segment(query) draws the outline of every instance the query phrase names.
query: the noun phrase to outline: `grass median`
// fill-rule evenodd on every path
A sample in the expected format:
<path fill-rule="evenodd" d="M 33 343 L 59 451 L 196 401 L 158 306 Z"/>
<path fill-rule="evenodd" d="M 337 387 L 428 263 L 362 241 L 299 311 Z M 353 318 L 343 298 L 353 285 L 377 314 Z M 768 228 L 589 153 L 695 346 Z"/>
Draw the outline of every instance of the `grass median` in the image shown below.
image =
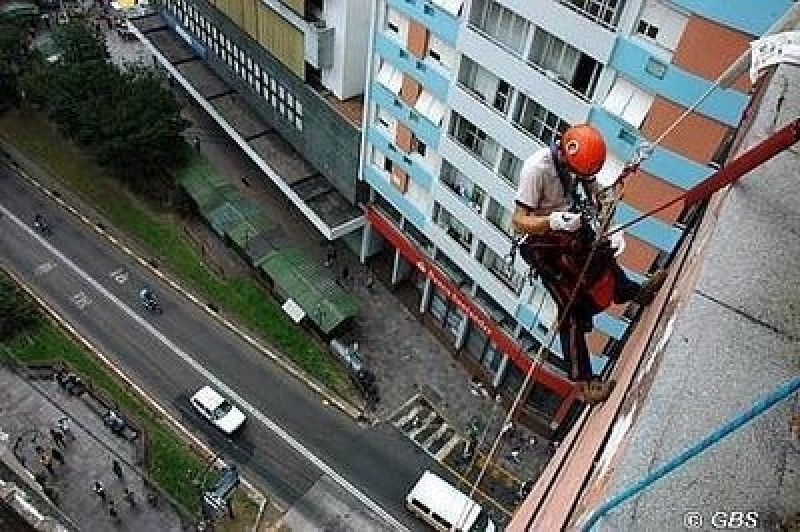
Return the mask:
<path fill-rule="evenodd" d="M 0 136 L 15 146 L 93 207 L 118 229 L 125 233 L 192 289 L 261 336 L 310 376 L 345 397 L 354 397 L 354 392 L 344 369 L 316 342 L 304 331 L 289 320 L 277 302 L 252 278 L 241 276 L 223 278 L 207 267 L 202 255 L 184 236 L 176 213 L 167 208 L 158 210 L 135 197 L 60 135 L 41 114 L 29 109 L 15 110 L 0 115 Z"/>
<path fill-rule="evenodd" d="M 202 490 L 208 487 L 196 485 L 186 480 L 195 478 L 207 469 L 208 463 L 194 452 L 134 394 L 98 361 L 50 321 L 40 318 L 36 325 L 16 335 L 1 345 L 0 360 L 4 357 L 11 358 L 14 363 L 23 365 L 64 362 L 90 382 L 94 389 L 102 390 L 126 415 L 132 416 L 147 434 L 148 456 L 147 471 L 150 477 L 154 481 L 180 505 L 195 518 L 200 518 L 200 498 Z M 219 523 L 218 529 L 230 531 L 251 530 L 257 517 L 258 507 L 255 501 L 238 491 L 233 501 L 237 517 L 235 521 L 224 519 Z M 11 286 L 14 282 L 0 270 L 0 283 Z"/>

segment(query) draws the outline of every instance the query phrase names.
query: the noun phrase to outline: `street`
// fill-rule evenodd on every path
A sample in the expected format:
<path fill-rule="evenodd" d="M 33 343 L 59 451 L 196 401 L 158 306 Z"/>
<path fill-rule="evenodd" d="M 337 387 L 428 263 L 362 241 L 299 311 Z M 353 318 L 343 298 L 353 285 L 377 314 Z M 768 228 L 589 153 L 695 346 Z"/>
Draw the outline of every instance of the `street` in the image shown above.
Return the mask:
<path fill-rule="evenodd" d="M 338 411 L 326 405 L 302 383 L 289 376 L 195 304 L 168 287 L 137 262 L 24 181 L 2 167 L 0 181 L 0 262 L 31 286 L 36 294 L 144 389 L 227 459 L 239 465 L 250 480 L 289 507 L 307 507 L 311 501 L 317 514 L 324 515 L 323 503 L 330 504 L 330 514 L 343 507 L 379 528 L 420 527 L 403 509 L 404 494 L 431 460 L 388 424 L 363 428 Z M 207 383 L 234 401 L 250 419 L 243 432 L 229 440 L 192 413 L 187 397 Z M 144 284 L 152 287 L 162 305 L 164 314 L 152 314 L 140 307 L 136 293 Z M 44 238 L 31 228 L 35 213 L 43 214 L 52 228 L 52 234 Z"/>

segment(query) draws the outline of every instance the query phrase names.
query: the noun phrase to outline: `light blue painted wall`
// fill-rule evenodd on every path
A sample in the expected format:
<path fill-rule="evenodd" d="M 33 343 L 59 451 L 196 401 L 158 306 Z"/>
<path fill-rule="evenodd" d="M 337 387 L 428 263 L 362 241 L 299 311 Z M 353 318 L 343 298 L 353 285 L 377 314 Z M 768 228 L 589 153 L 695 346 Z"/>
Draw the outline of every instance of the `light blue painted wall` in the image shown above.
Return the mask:
<path fill-rule="evenodd" d="M 414 161 L 411 156 L 402 152 L 395 147 L 391 140 L 375 127 L 371 124 L 368 130 L 367 137 L 369 142 L 408 174 L 408 176 L 424 189 L 429 191 L 433 182 L 433 176 L 425 169 L 423 164 Z"/>
<path fill-rule="evenodd" d="M 460 26 L 460 20 L 454 17 L 433 3 L 425 0 L 387 0 L 388 5 L 425 26 L 445 42 L 454 47 Z"/>
<path fill-rule="evenodd" d="M 697 163 L 677 153 L 662 147 L 656 147 L 651 157 L 645 160 L 642 165 L 643 170 L 679 188 L 686 189 L 693 187 L 713 172 L 709 167 Z M 617 157 L 623 161 L 630 161 L 636 146 L 645 140 L 637 130 L 603 108 L 596 106 L 591 109 L 589 122 L 596 126 L 602 132 L 610 151 Z M 629 143 L 626 139 L 634 139 L 634 143 Z"/>
<path fill-rule="evenodd" d="M 370 87 L 371 92 L 370 97 L 372 102 L 387 110 L 390 114 L 414 132 L 414 134 L 429 146 L 438 150 L 441 129 L 435 125 L 404 102 L 379 83 L 375 82 Z"/>
<path fill-rule="evenodd" d="M 667 99 L 686 107 L 694 105 L 713 83 L 671 64 L 665 64 L 630 37 L 619 36 L 609 64 L 633 83 L 652 93 L 658 94 Z M 697 108 L 697 112 L 730 126 L 737 126 L 740 116 L 747 102 L 747 95 L 735 90 L 717 88 Z M 662 79 L 647 72 L 646 68 L 651 57 L 665 65 L 666 70 Z"/>
<path fill-rule="evenodd" d="M 672 3 L 689 11 L 751 35 L 760 36 L 795 3 L 791 0 L 671 0 Z"/>
<path fill-rule="evenodd" d="M 379 33 L 375 38 L 375 46 L 374 51 L 397 68 L 413 78 L 420 83 L 441 101 L 446 101 L 450 84 L 450 80 L 442 74 L 440 70 L 431 66 L 423 60 L 418 58 L 408 51 L 399 46 L 395 41 Z"/>
<path fill-rule="evenodd" d="M 427 224 L 424 214 L 420 211 L 397 190 L 388 180 L 381 171 L 372 164 L 368 164 L 363 173 L 365 180 L 372 188 L 393 205 L 403 216 L 414 224 L 418 228 L 423 231 Z"/>

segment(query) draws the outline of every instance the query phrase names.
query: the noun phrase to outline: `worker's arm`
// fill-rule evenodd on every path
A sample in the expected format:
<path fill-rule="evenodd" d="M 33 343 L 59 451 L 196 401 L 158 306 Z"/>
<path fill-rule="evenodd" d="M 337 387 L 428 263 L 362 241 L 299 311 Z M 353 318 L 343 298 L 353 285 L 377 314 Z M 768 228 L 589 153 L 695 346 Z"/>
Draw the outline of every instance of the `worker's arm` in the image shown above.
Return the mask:
<path fill-rule="evenodd" d="M 538 214 L 532 209 L 518 202 L 516 202 L 512 220 L 512 225 L 514 230 L 518 233 L 540 235 L 551 230 L 549 215 L 545 214 Z"/>

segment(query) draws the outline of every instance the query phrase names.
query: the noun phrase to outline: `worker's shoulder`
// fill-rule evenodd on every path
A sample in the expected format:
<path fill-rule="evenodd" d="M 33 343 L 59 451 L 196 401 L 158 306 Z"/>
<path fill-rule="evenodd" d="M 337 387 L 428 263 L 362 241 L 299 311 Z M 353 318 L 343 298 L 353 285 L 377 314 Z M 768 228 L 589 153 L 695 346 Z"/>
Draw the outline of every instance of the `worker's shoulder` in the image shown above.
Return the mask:
<path fill-rule="evenodd" d="M 532 177 L 539 177 L 543 175 L 555 174 L 555 167 L 553 163 L 551 151 L 547 148 L 541 148 L 530 155 L 523 163 L 521 170 L 521 175 Z"/>

